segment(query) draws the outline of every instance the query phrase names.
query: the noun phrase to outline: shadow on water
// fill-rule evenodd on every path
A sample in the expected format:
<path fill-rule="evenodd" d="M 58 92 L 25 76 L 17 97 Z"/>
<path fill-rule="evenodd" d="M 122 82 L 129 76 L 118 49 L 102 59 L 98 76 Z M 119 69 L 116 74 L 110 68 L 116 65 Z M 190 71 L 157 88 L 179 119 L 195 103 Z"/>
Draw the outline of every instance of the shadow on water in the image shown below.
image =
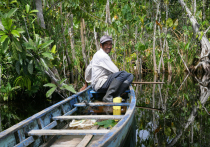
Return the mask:
<path fill-rule="evenodd" d="M 34 98 L 29 99 L 25 98 L 22 98 L 11 101 L 0 103 L 0 123 L 2 131 L 14 125 L 27 118 L 44 109 L 50 106 L 59 100 L 55 99 L 45 99 L 41 97 L 36 97 Z"/>
<path fill-rule="evenodd" d="M 136 146 L 144 147 L 151 146 L 157 146 L 161 147 L 163 146 L 170 147 L 175 146 L 180 147 L 191 146 L 195 147 L 206 146 L 210 146 L 209 133 L 210 129 L 209 127 L 210 121 L 209 110 L 210 112 L 210 107 L 208 99 L 210 95 L 210 75 L 205 75 L 201 77 L 192 76 L 186 75 L 162 75 L 158 78 L 153 75 L 148 75 L 144 77 L 144 81 L 162 81 L 166 83 L 161 85 L 159 84 L 137 85 L 136 86 L 137 104 L 138 106 L 154 108 L 158 109 L 162 109 L 162 111 L 150 110 L 146 109 L 136 108 L 137 135 L 137 139 Z"/>

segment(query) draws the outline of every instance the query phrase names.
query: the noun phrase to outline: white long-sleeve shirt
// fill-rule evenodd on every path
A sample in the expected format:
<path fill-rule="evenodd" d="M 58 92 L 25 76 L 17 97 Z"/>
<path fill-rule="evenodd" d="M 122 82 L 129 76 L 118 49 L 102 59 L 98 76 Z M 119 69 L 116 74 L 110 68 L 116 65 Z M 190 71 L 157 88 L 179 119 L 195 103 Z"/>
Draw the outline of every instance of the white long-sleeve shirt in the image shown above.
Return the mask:
<path fill-rule="evenodd" d="M 112 61 L 108 54 L 102 49 L 100 49 L 94 54 L 93 58 L 87 68 L 85 72 L 85 79 L 89 84 L 91 81 L 91 85 L 96 91 L 102 87 L 102 86 L 106 81 L 109 75 L 114 73 L 119 72 L 119 70 L 115 64 Z"/>

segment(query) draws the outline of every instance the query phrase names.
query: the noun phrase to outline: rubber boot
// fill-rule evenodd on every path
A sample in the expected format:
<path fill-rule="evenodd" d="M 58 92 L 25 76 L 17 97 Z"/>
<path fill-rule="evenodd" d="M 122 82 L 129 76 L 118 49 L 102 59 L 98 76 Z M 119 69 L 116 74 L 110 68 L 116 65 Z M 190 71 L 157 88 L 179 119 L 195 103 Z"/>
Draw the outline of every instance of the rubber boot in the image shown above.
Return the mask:
<path fill-rule="evenodd" d="M 129 87 L 130 84 L 127 80 L 125 81 L 121 84 L 119 88 L 115 94 L 114 97 L 121 97 L 121 93 L 122 95 Z M 125 99 L 122 99 L 122 101 L 125 101 Z"/>
<path fill-rule="evenodd" d="M 106 102 L 113 102 L 113 96 L 116 95 L 117 90 L 118 90 L 122 83 L 122 82 L 116 79 L 113 79 L 113 80 L 110 85 L 107 91 L 105 96 L 103 97 L 103 101 Z"/>

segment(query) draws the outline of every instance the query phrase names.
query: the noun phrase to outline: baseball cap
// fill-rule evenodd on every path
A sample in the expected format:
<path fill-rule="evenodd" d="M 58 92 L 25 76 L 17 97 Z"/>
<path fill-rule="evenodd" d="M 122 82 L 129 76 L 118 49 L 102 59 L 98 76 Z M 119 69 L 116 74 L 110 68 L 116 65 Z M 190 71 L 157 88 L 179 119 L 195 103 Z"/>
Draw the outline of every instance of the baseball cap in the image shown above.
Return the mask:
<path fill-rule="evenodd" d="M 101 44 L 107 42 L 108 41 L 112 41 L 112 37 L 108 36 L 109 35 L 105 35 L 100 38 L 100 42 Z"/>

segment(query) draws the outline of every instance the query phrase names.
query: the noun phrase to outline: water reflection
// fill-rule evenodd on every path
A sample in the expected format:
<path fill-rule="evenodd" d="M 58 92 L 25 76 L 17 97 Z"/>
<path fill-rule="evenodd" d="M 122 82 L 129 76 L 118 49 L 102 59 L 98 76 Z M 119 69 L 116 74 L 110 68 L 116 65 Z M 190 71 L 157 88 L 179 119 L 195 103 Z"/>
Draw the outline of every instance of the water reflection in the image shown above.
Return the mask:
<path fill-rule="evenodd" d="M 164 85 L 156 84 L 144 85 L 140 85 L 136 87 L 137 99 L 137 106 L 156 108 L 162 108 L 164 111 L 148 110 L 144 109 L 136 108 L 137 132 L 137 146 L 169 146 L 208 146 L 210 142 L 209 141 L 208 128 L 210 121 L 209 115 L 210 107 L 208 101 L 210 94 L 210 76 L 206 75 L 200 78 L 187 75 L 181 76 L 162 75 L 158 77 L 152 75 L 148 75 L 142 79 L 145 81 L 152 81 L 156 82 L 160 81 L 164 81 L 166 83 Z"/>

